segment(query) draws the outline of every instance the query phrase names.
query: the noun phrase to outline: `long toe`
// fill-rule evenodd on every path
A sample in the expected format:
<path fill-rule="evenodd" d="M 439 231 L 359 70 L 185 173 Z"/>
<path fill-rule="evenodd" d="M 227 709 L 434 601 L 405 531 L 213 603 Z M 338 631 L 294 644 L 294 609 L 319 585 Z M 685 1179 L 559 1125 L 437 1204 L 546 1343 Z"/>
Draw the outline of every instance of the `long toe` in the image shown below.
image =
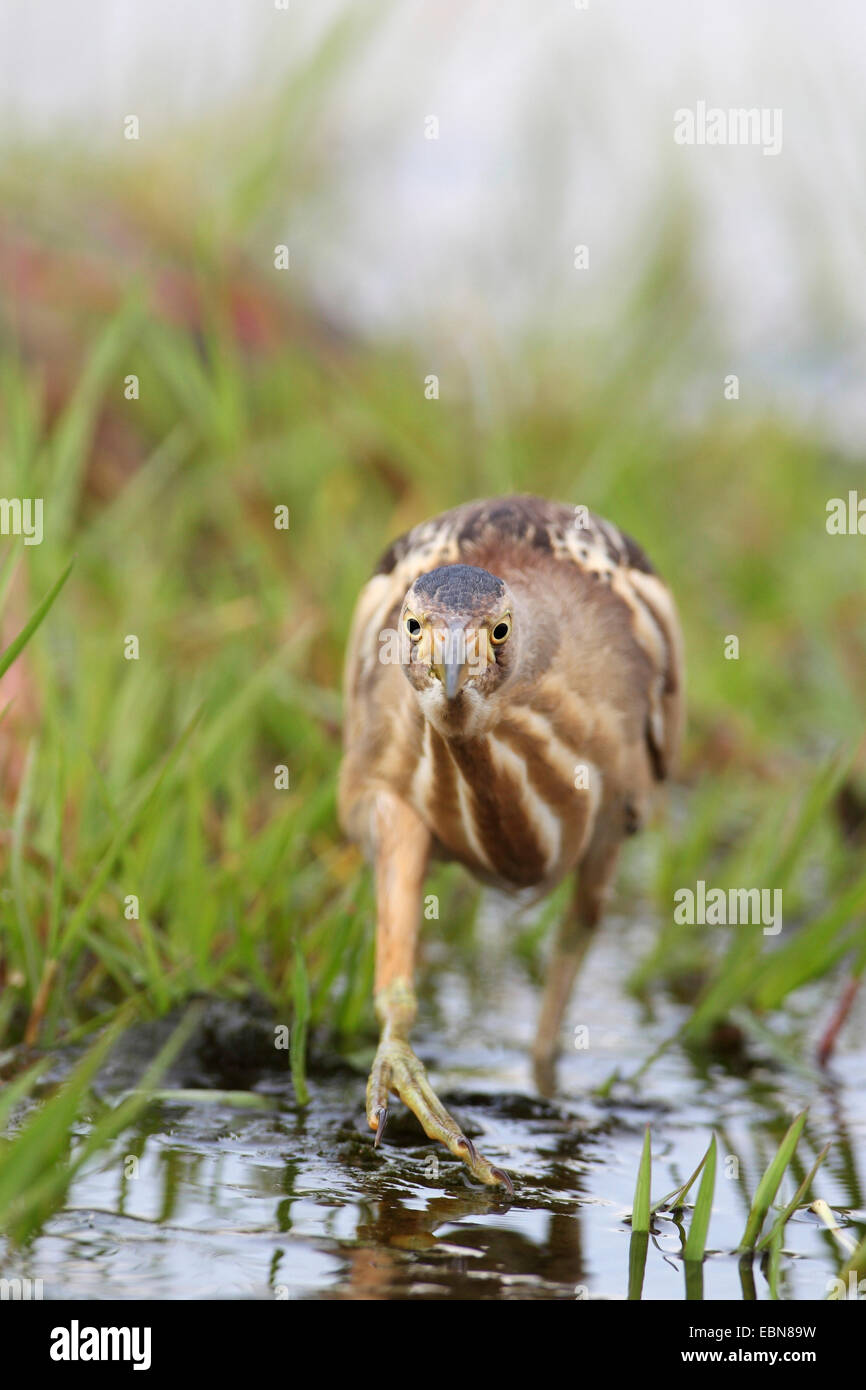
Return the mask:
<path fill-rule="evenodd" d="M 493 1165 L 478 1151 L 440 1101 L 428 1079 L 425 1068 L 408 1043 L 392 1039 L 382 1043 L 377 1054 L 368 1084 L 367 1101 L 368 1122 L 377 1132 L 376 1143 L 380 1140 L 387 1112 L 387 1091 L 392 1090 L 416 1116 L 429 1137 L 442 1143 L 465 1164 L 474 1177 L 486 1185 L 503 1187 L 509 1194 L 513 1194 L 513 1185 L 504 1170 Z"/>

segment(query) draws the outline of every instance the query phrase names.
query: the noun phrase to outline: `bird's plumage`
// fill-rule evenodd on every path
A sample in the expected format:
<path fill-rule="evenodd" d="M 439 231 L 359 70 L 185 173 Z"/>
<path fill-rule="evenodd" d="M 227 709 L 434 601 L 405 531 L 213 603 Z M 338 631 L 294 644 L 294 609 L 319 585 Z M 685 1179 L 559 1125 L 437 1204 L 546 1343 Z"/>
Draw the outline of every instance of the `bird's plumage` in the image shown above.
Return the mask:
<path fill-rule="evenodd" d="M 385 789 L 412 807 L 431 833 L 434 853 L 463 862 L 477 877 L 503 887 L 548 890 L 604 841 L 613 844 L 641 825 L 654 784 L 667 776 L 681 741 L 683 679 L 680 630 L 672 597 L 638 545 L 610 523 L 581 509 L 520 496 L 469 503 L 419 525 L 393 543 L 359 597 L 350 637 L 345 676 L 345 753 L 340 782 L 340 814 L 346 831 L 372 853 L 370 807 L 377 792 Z M 470 686 L 459 696 L 461 713 L 450 736 L 447 715 L 433 717 L 397 662 L 382 659 L 384 633 L 397 631 L 408 589 L 434 570 L 437 574 L 414 592 L 435 604 L 438 589 L 452 602 L 463 592 L 465 609 L 497 603 L 491 575 L 513 598 L 521 656 L 512 674 L 483 699 Z M 454 565 L 484 572 L 489 579 L 473 581 L 471 573 L 439 573 Z M 509 643 L 495 656 L 508 676 Z"/>

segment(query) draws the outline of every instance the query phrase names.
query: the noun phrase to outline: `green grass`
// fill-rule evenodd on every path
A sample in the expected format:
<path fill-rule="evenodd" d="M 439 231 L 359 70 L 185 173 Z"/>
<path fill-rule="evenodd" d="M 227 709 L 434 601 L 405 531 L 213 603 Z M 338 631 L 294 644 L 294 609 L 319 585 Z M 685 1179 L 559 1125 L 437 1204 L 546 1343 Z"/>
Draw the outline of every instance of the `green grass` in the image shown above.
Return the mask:
<path fill-rule="evenodd" d="M 652 1168 L 650 1128 L 646 1127 L 635 1189 L 631 1220 L 631 1234 L 629 1247 L 628 1300 L 637 1300 L 641 1299 L 649 1244 L 649 1236 L 651 1219 L 650 1198 Z"/>
<path fill-rule="evenodd" d="M 635 1191 L 631 1222 L 633 1232 L 646 1233 L 650 1230 L 651 1146 L 651 1139 L 649 1127 L 647 1127 L 645 1134 Z"/>
<path fill-rule="evenodd" d="M 702 1164 L 701 1180 L 688 1237 L 683 1251 L 684 1259 L 688 1261 L 703 1261 L 705 1253 L 715 1187 L 716 1165 L 716 1143 L 714 1135 Z"/>
<path fill-rule="evenodd" d="M 629 1264 L 629 1299 L 641 1298 L 653 1218 L 659 1213 L 676 1218 L 683 1210 L 685 1198 L 700 1176 L 700 1182 L 687 1235 L 680 1228 L 686 1299 L 703 1299 L 703 1272 L 713 1208 L 716 1180 L 717 1146 L 715 1134 L 699 1164 L 685 1184 L 651 1205 L 651 1134 L 647 1126 L 637 1177 L 631 1221 L 632 1231 Z M 761 1234 L 785 1176 L 797 1173 L 796 1150 L 806 1125 L 806 1111 L 795 1118 L 761 1177 L 750 1205 L 745 1229 L 738 1247 L 726 1253 L 740 1257 L 744 1288 L 750 1287 L 750 1261 L 756 1252 L 767 1251 L 767 1276 L 772 1298 L 779 1298 L 778 1281 L 782 1262 L 784 1229 L 795 1212 L 810 1206 L 809 1194 L 816 1176 L 831 1147 L 825 1145 L 787 1203 L 777 1210 L 765 1235 Z M 866 1265 L 863 1244 L 843 1264 L 839 1277 L 846 1281 L 851 1271 L 860 1272 Z"/>
<path fill-rule="evenodd" d="M 760 1235 L 769 1209 L 776 1196 L 783 1177 L 792 1159 L 806 1122 L 806 1111 L 796 1117 L 787 1131 L 775 1155 L 761 1179 L 754 1197 L 740 1244 L 742 1250 L 754 1249 Z"/>
<path fill-rule="evenodd" d="M 161 1096 L 154 1086 L 191 1034 L 199 1012 L 193 1007 L 146 1069 L 138 1089 L 113 1105 L 98 1105 L 96 1118 L 89 1116 L 86 1135 L 79 1140 L 76 1131 L 85 1107 L 93 1107 L 92 1082 L 128 1021 L 128 1011 L 118 1016 L 47 1099 L 29 1111 L 13 1138 L 0 1141 L 0 1227 L 16 1242 L 26 1241 L 62 1203 L 71 1181 L 90 1159 L 108 1147 L 115 1138 L 131 1126 L 150 1102 Z M 5 1121 L 14 1109 L 31 1094 L 42 1072 L 38 1065 L 30 1069 L 5 1091 L 0 1107 L 0 1121 Z"/>

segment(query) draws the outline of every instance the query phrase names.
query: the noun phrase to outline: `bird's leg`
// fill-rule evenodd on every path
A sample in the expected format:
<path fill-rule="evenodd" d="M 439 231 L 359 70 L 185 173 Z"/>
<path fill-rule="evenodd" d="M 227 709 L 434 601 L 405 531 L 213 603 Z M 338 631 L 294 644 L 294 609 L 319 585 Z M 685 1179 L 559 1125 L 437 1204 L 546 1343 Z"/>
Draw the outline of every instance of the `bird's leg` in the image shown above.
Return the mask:
<path fill-rule="evenodd" d="M 380 792 L 373 805 L 377 913 L 375 1005 L 381 1028 L 380 1041 L 367 1086 L 367 1117 L 379 1145 L 387 1122 L 389 1093 L 395 1093 L 416 1116 L 429 1137 L 441 1141 L 456 1156 L 464 1161 L 475 1177 L 487 1185 L 501 1184 L 512 1191 L 507 1175 L 484 1159 L 439 1101 L 420 1062 L 409 1044 L 409 1033 L 417 1011 L 412 984 L 423 881 L 430 850 L 430 833 L 410 806 L 392 793 Z"/>
<path fill-rule="evenodd" d="M 553 952 L 548 967 L 542 1004 L 533 1052 L 533 1063 L 536 1086 L 543 1096 L 552 1096 L 556 1085 L 556 1062 L 560 1047 L 560 1032 L 575 980 L 593 937 L 595 928 L 601 916 L 618 857 L 619 842 L 603 841 L 592 845 L 581 863 L 574 892 L 565 916 L 560 924 Z"/>

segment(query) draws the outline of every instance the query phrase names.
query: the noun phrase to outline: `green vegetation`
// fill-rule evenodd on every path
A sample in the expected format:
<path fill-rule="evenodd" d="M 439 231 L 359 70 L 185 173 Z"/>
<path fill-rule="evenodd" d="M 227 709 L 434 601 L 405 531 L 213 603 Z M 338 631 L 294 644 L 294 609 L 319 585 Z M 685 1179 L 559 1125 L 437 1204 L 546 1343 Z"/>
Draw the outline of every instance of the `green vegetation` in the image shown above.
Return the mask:
<path fill-rule="evenodd" d="M 639 1167 L 631 1221 L 632 1231 L 629 1268 L 629 1299 L 641 1298 L 652 1223 L 660 1213 L 679 1222 L 687 1195 L 697 1179 L 701 1179 L 687 1234 L 680 1228 L 686 1299 L 703 1298 L 703 1273 L 716 1184 L 717 1148 L 715 1134 L 696 1171 L 682 1187 L 650 1206 L 652 1168 L 650 1131 L 648 1126 Z M 768 1280 L 772 1297 L 778 1297 L 778 1272 L 785 1226 L 797 1210 L 809 1207 L 813 1181 L 831 1146 L 826 1144 L 788 1202 L 779 1210 L 765 1236 L 759 1240 L 767 1217 L 786 1174 L 796 1174 L 795 1154 L 808 1117 L 804 1111 L 791 1124 L 760 1180 L 750 1206 L 746 1227 L 738 1250 L 741 1258 L 741 1273 L 746 1297 L 755 1297 L 751 1277 L 751 1260 L 756 1251 L 768 1251 Z M 851 1271 L 861 1272 L 865 1262 L 862 1244 L 841 1267 L 839 1278 L 846 1281 Z"/>

